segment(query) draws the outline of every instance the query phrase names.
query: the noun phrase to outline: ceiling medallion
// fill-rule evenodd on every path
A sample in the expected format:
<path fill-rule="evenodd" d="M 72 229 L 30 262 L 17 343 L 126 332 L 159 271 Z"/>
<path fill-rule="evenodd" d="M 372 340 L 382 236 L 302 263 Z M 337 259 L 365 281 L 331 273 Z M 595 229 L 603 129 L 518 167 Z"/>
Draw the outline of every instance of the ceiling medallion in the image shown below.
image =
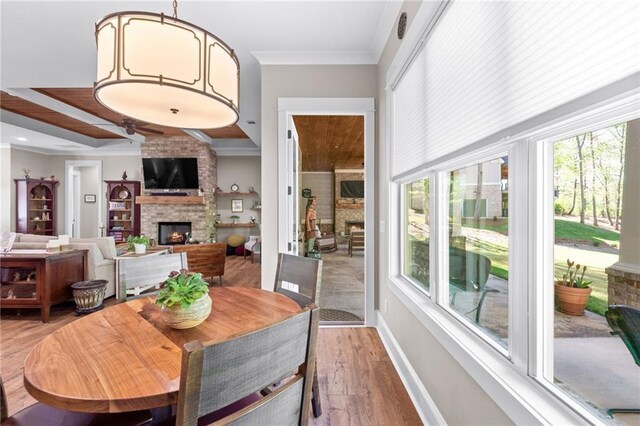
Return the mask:
<path fill-rule="evenodd" d="M 404 36 L 406 29 L 407 20 L 407 16 L 406 12 L 403 12 L 400 16 L 398 23 L 397 31 L 397 35 L 398 39 L 402 40 Z"/>
<path fill-rule="evenodd" d="M 239 117 L 239 61 L 233 50 L 225 42 L 206 30 L 177 18 L 177 2 L 173 1 L 174 12 L 173 17 L 147 12 L 119 12 L 108 15 L 97 23 L 95 33 L 97 48 L 97 79 L 94 85 L 94 96 L 102 105 L 122 115 L 149 123 L 178 128 L 195 129 L 219 128 L 235 124 Z"/>

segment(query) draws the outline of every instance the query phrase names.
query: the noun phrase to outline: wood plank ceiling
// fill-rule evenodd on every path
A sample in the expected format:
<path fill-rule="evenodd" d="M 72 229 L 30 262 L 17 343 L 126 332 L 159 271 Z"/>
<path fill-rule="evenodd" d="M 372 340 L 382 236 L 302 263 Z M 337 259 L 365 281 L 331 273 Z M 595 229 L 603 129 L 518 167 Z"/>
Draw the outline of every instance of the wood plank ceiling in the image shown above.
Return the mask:
<path fill-rule="evenodd" d="M 302 172 L 321 171 L 333 171 L 337 169 L 364 169 L 364 116 L 350 116 L 320 115 L 316 116 L 296 115 L 293 119 L 298 135 L 301 154 L 301 168 Z"/>
<path fill-rule="evenodd" d="M 97 139 L 123 138 L 121 136 L 101 129 L 83 121 L 77 120 L 55 111 L 0 91 L 0 108 L 21 115 Z M 91 88 L 35 88 L 34 90 L 66 104 L 89 113 L 118 125 L 123 120 L 123 116 L 108 109 L 95 100 Z M 218 129 L 207 129 L 202 131 L 212 138 L 225 138 L 232 139 L 249 137 L 235 123 L 234 125 Z M 144 127 L 162 132 L 164 136 L 181 136 L 186 135 L 179 129 L 156 125 L 145 124 Z M 136 129 L 136 132 L 145 136 L 157 136 L 157 134 Z"/>

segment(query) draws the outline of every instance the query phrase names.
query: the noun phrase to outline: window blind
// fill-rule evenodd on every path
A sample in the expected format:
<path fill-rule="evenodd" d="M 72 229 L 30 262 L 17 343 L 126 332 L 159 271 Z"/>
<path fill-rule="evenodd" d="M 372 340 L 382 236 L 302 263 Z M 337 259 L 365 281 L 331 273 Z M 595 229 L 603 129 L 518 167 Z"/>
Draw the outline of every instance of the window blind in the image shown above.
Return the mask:
<path fill-rule="evenodd" d="M 495 2 L 454 1 L 450 3 L 424 44 L 392 91 L 393 115 L 393 175 L 397 176 L 510 127 L 640 71 L 640 1 L 617 1 Z"/>

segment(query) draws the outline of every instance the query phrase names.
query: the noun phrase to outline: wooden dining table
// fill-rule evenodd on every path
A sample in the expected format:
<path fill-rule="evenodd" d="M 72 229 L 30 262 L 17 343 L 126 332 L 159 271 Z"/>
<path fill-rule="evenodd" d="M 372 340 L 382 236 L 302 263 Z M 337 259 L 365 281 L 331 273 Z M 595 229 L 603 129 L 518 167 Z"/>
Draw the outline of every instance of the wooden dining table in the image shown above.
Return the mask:
<path fill-rule="evenodd" d="M 177 402 L 181 367 L 182 347 L 185 343 L 197 340 L 205 344 L 223 341 L 267 327 L 293 315 L 301 310 L 297 303 L 283 295 L 260 289 L 234 287 L 210 288 L 212 312 L 206 321 L 195 328 L 183 330 L 172 329 L 164 324 L 162 311 L 151 298 L 142 298 L 115 305 L 77 320 L 55 331 L 37 344 L 26 359 L 24 367 L 24 384 L 28 392 L 39 401 L 54 407 L 76 411 L 98 413 L 113 413 L 165 407 Z"/>

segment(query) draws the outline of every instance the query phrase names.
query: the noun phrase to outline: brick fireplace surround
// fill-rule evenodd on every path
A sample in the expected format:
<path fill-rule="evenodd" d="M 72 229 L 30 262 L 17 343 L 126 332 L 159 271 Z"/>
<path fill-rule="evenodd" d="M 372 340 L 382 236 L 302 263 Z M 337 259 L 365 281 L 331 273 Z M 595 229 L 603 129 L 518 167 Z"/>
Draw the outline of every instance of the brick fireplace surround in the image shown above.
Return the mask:
<path fill-rule="evenodd" d="M 161 158 L 198 157 L 198 177 L 200 186 L 205 193 L 205 205 L 163 204 L 141 204 L 141 233 L 158 240 L 158 222 L 192 222 L 192 235 L 196 240 L 204 241 L 208 238 L 207 229 L 207 217 L 213 218 L 216 208 L 213 194 L 217 184 L 217 156 L 209 144 L 188 136 L 176 136 L 172 137 L 147 137 L 141 148 L 142 158 Z M 142 186 L 142 195 L 150 195 L 151 191 L 145 190 L 143 181 Z M 198 190 L 189 190 L 189 195 L 197 195 Z"/>

